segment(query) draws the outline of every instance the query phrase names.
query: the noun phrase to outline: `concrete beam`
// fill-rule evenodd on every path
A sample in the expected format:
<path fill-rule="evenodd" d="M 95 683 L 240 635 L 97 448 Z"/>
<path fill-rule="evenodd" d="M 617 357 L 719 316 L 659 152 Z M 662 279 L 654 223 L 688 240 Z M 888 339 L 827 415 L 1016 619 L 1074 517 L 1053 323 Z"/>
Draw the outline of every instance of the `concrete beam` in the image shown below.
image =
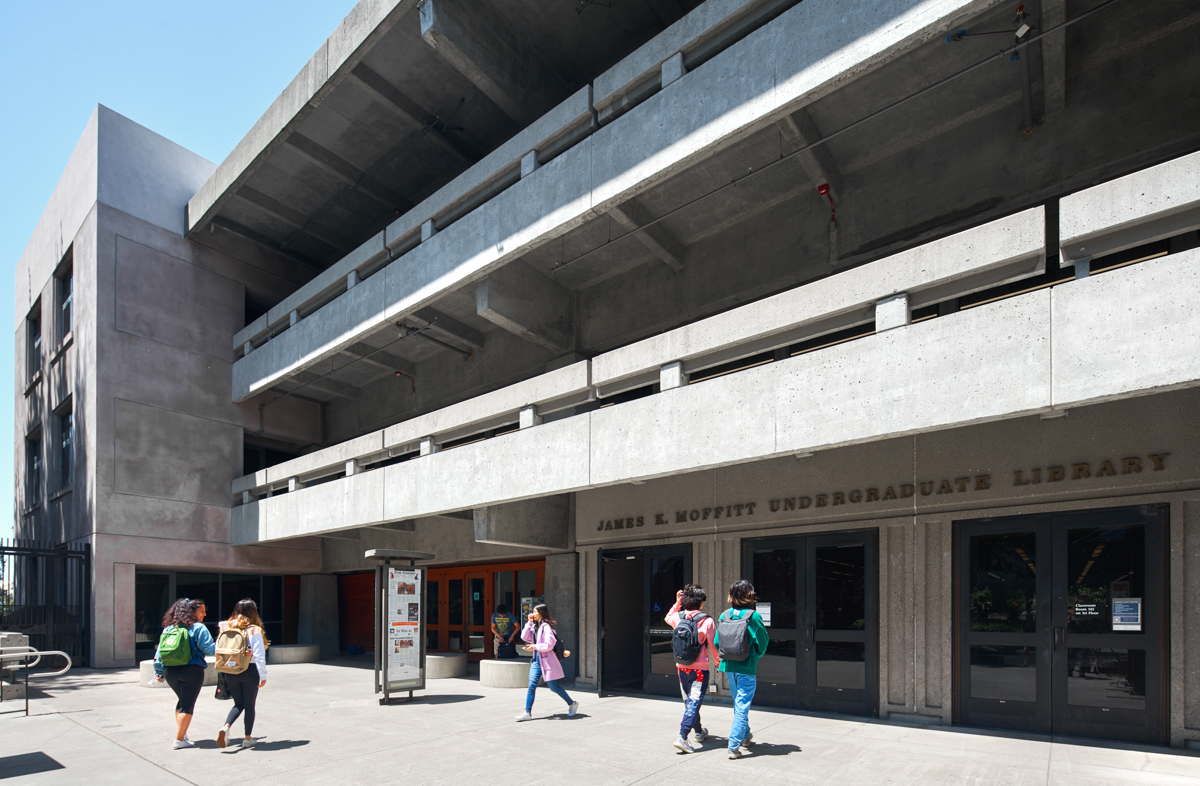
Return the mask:
<path fill-rule="evenodd" d="M 682 246 L 660 223 L 636 233 L 635 238 L 672 269 L 679 271 L 683 269 L 683 264 L 678 254 L 670 249 Z M 630 202 L 611 208 L 609 214 L 619 225 L 631 232 L 640 228 L 645 220 L 640 221 L 636 203 Z"/>
<path fill-rule="evenodd" d="M 375 530 L 391 532 L 416 532 L 416 524 L 415 520 L 405 520 L 407 521 L 389 522 L 363 527 L 367 530 Z"/>
<path fill-rule="evenodd" d="M 310 388 L 315 391 L 322 392 L 342 398 L 357 400 L 360 396 L 360 391 L 357 387 L 326 377 L 322 378 L 310 372 L 301 372 L 289 380 L 305 388 Z"/>
<path fill-rule="evenodd" d="M 464 344 L 475 350 L 483 350 L 485 334 L 458 321 L 432 308 L 423 308 L 409 316 L 409 320 L 416 323 L 421 327 L 430 326 L 430 332 L 437 334 L 453 343 Z"/>
<path fill-rule="evenodd" d="M 358 64 L 350 74 L 348 78 L 390 110 L 402 120 L 421 129 L 428 129 L 428 135 L 446 149 L 459 157 L 470 166 L 482 157 L 468 145 L 453 137 L 437 126 L 437 117 L 390 83 L 382 76 L 363 64 Z"/>
<path fill-rule="evenodd" d="M 569 547 L 570 527 L 569 495 L 561 494 L 552 496 L 474 509 L 475 541 L 479 543 L 546 549 L 565 549 Z"/>
<path fill-rule="evenodd" d="M 1066 103 L 1066 30 L 1060 30 L 1047 36 L 1041 40 L 1042 52 L 1044 112 L 1049 115 L 1065 107 Z M 1041 26 L 1043 30 L 1049 29 L 1066 21 L 1066 0 L 1043 0 Z"/>
<path fill-rule="evenodd" d="M 819 145 L 813 149 L 795 156 L 815 186 L 827 182 L 834 197 L 838 196 L 841 178 L 837 165 L 826 145 Z M 796 112 L 786 116 L 776 124 L 784 138 L 794 151 L 823 138 L 807 109 L 802 108 Z"/>
<path fill-rule="evenodd" d="M 317 239 L 344 253 L 354 249 L 358 244 L 331 228 L 315 223 L 310 216 L 272 197 L 249 186 L 242 186 L 235 196 L 271 214 L 301 232 Z"/>
<path fill-rule="evenodd" d="M 421 35 L 442 57 L 493 101 L 506 114 L 522 126 L 530 124 L 565 97 L 568 89 L 565 82 L 486 0 L 426 0 L 420 7 Z"/>
<path fill-rule="evenodd" d="M 413 202 L 382 184 L 366 177 L 366 173 L 348 161 L 323 147 L 318 143 L 297 132 L 287 138 L 286 143 L 305 159 L 349 186 L 356 187 L 362 192 L 380 204 L 394 210 L 406 211 L 415 206 Z"/>
<path fill-rule="evenodd" d="M 494 272 L 476 285 L 476 308 L 480 316 L 517 335 L 554 351 L 565 352 L 573 348 L 571 295 L 563 288 L 524 262 L 517 260 Z"/>
<path fill-rule="evenodd" d="M 359 362 L 372 366 L 384 371 L 402 371 L 412 376 L 415 372 L 415 364 L 406 359 L 390 353 L 384 350 L 377 350 L 369 345 L 360 342 L 344 349 L 339 353 Z"/>

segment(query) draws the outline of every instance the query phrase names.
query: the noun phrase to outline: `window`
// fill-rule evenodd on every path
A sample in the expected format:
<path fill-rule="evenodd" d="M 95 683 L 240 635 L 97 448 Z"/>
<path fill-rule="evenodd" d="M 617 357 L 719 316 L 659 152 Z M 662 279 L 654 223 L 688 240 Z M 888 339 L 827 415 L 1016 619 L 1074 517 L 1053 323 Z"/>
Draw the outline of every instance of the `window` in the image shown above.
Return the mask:
<path fill-rule="evenodd" d="M 26 325 L 28 353 L 28 371 L 27 376 L 30 380 L 40 371 L 42 364 L 42 343 L 40 309 L 35 309 L 27 319 Z"/>
<path fill-rule="evenodd" d="M 56 277 L 57 296 L 56 296 L 59 309 L 58 320 L 58 340 L 62 342 L 71 331 L 73 326 L 73 269 L 69 261 L 65 265 L 63 271 Z"/>
<path fill-rule="evenodd" d="M 33 437 L 26 440 L 26 462 L 27 484 L 26 507 L 32 508 L 41 502 L 42 465 L 41 444 L 41 437 Z"/>
<path fill-rule="evenodd" d="M 66 487 L 72 482 L 73 466 L 73 414 L 70 410 L 58 416 L 58 425 L 60 444 L 59 488 Z"/>

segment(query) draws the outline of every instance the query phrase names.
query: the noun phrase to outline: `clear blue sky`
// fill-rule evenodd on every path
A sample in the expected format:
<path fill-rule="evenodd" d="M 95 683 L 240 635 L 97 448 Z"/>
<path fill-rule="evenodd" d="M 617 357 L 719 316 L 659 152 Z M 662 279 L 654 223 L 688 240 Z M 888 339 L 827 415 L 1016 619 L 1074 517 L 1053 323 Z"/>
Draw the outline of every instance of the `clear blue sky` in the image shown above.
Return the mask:
<path fill-rule="evenodd" d="M 0 400 L 8 402 L 0 427 L 0 537 L 11 537 L 13 524 L 14 278 L 16 264 L 96 104 L 104 105 L 219 164 L 356 3 L 352 0 L 208 0 L 202 3 L 114 0 L 35 2 L 0 0 L 0 327 Z"/>

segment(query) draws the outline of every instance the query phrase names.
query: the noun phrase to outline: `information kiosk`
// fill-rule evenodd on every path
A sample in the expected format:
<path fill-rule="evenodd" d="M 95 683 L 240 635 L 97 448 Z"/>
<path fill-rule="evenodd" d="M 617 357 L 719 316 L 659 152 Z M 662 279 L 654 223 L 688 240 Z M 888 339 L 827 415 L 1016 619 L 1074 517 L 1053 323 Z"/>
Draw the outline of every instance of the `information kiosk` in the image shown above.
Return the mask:
<path fill-rule="evenodd" d="M 431 561 L 435 555 L 430 553 L 383 549 L 367 550 L 364 557 L 378 561 L 375 574 L 375 692 L 384 694 L 379 704 L 389 704 L 393 693 L 407 691 L 409 700 L 413 697 L 413 691 L 425 688 L 426 668 L 425 606 L 426 598 L 426 570 L 414 566 L 417 560 Z"/>

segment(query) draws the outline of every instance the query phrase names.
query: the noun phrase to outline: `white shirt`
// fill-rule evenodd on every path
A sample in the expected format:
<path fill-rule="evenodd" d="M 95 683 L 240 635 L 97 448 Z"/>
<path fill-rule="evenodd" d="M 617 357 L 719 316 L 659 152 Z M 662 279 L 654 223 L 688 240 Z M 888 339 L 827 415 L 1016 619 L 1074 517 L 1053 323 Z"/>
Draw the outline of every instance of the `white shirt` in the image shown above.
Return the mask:
<path fill-rule="evenodd" d="M 260 681 L 265 681 L 267 677 L 267 671 L 265 657 L 266 648 L 262 630 L 254 626 L 244 629 L 251 651 L 252 662 L 257 668 Z M 221 621 L 218 628 L 223 631 L 229 628 L 228 621 Z"/>

